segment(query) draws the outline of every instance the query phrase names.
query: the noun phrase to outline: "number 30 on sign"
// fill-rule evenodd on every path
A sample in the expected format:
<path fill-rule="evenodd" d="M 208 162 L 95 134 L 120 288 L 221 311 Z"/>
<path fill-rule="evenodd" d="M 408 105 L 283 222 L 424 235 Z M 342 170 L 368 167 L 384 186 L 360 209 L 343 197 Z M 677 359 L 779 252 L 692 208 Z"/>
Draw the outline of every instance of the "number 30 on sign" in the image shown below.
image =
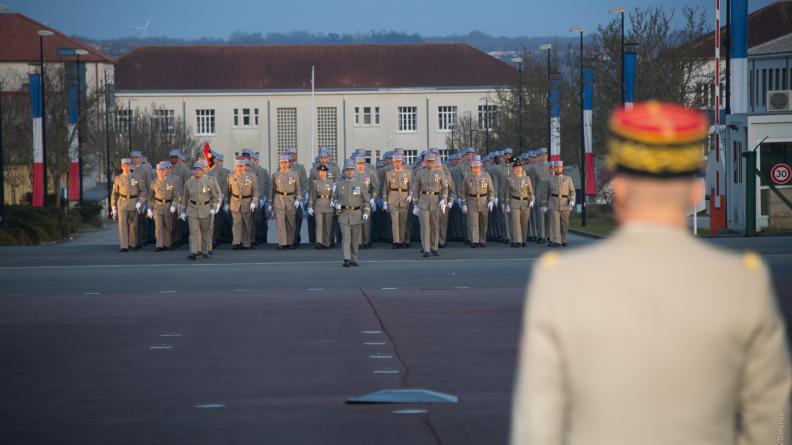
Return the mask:
<path fill-rule="evenodd" d="M 770 175 L 773 182 L 778 185 L 783 185 L 789 183 L 792 179 L 792 169 L 789 165 L 782 163 L 778 163 L 773 166 L 770 171 Z"/>

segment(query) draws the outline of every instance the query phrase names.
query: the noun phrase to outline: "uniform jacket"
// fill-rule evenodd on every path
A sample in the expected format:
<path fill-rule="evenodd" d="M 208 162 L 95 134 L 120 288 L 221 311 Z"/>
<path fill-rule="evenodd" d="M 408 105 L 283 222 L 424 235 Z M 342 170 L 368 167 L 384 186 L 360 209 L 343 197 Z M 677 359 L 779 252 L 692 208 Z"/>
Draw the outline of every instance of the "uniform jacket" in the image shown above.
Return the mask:
<path fill-rule="evenodd" d="M 227 186 L 229 193 L 226 199 L 232 212 L 250 212 L 250 204 L 255 203 L 258 207 L 258 203 L 260 195 L 258 178 L 252 173 L 248 171 L 243 171 L 239 173 L 235 172 L 228 176 L 227 181 Z"/>
<path fill-rule="evenodd" d="M 524 175 L 520 176 L 515 176 L 512 172 L 507 181 L 505 200 L 504 202 L 508 203 L 512 209 L 529 208 L 531 202 L 535 201 L 534 189 L 530 177 Z"/>
<path fill-rule="evenodd" d="M 353 179 L 344 178 L 336 183 L 336 188 L 332 198 L 334 202 L 343 206 L 338 217 L 338 222 L 341 224 L 354 225 L 363 224 L 362 215 L 370 213 L 370 209 L 368 187 L 356 177 L 351 178 Z M 351 207 L 347 210 L 343 207 Z"/>
<path fill-rule="evenodd" d="M 385 201 L 387 201 L 390 208 L 402 208 L 408 206 L 407 198 L 411 191 L 412 179 L 412 173 L 404 168 L 398 171 L 392 169 L 385 174 L 385 183 L 382 188 Z"/>
<path fill-rule="evenodd" d="M 488 210 L 488 203 L 494 202 L 495 195 L 495 191 L 491 177 L 488 173 L 482 171 L 477 177 L 471 173 L 465 176 L 460 194 L 463 206 L 466 205 L 469 211 L 474 212 Z"/>
<path fill-rule="evenodd" d="M 112 192 L 112 206 L 120 210 L 132 211 L 136 209 L 136 203 L 146 204 L 147 198 L 147 190 L 145 182 L 139 176 L 131 172 L 128 174 L 120 174 L 115 177 Z"/>
<path fill-rule="evenodd" d="M 427 168 L 421 168 L 414 171 L 412 190 L 412 196 L 417 200 L 418 206 L 421 210 L 439 210 L 439 200 L 447 200 L 448 186 L 445 175 L 442 171 L 434 170 L 430 170 Z"/>
<path fill-rule="evenodd" d="M 571 178 L 562 174 L 548 177 L 546 181 L 546 186 L 544 189 L 544 195 L 542 199 L 546 206 L 551 210 L 569 211 L 569 202 L 575 200 L 576 192 Z"/>
<path fill-rule="evenodd" d="M 308 207 L 313 208 L 315 213 L 332 213 L 333 209 L 330 205 L 333 193 L 334 183 L 328 179 L 322 179 L 318 178 L 311 181 L 308 196 Z"/>
<path fill-rule="evenodd" d="M 300 182 L 299 174 L 291 170 L 287 170 L 286 172 L 276 171 L 272 176 L 272 184 L 270 194 L 270 202 L 274 209 L 283 210 L 294 205 L 294 200 L 302 200 L 302 186 Z"/>
<path fill-rule="evenodd" d="M 203 175 L 199 178 L 191 177 L 185 184 L 182 202 L 186 209 L 187 216 L 191 218 L 208 218 L 210 209 L 217 209 L 220 203 L 220 191 L 216 181 L 206 175 Z"/>
<path fill-rule="evenodd" d="M 182 205 L 181 200 L 183 193 L 182 186 L 179 179 L 173 175 L 166 175 L 164 179 L 160 180 L 159 177 L 152 182 L 148 200 L 148 207 L 154 210 L 155 213 L 164 214 L 170 211 L 170 207 L 174 206 L 178 208 Z"/>
<path fill-rule="evenodd" d="M 370 197 L 374 199 L 378 197 L 380 192 L 379 181 L 375 173 L 366 169 L 364 169 L 363 173 L 359 173 L 356 169 L 356 177 L 367 186 L 369 193 Z"/>
<path fill-rule="evenodd" d="M 339 169 L 334 163 L 329 163 L 326 165 L 328 169 L 327 178 L 333 182 L 339 181 L 342 177 L 341 173 Z M 319 177 L 318 171 L 315 165 L 311 170 L 309 180 L 320 178 Z"/>

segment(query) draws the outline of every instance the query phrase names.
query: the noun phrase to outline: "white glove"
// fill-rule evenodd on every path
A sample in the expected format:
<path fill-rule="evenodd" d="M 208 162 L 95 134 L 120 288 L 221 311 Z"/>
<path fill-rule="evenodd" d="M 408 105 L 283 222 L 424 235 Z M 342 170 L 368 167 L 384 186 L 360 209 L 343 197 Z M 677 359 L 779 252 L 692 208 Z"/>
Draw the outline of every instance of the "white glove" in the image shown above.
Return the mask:
<path fill-rule="evenodd" d="M 142 209 L 142 204 L 141 202 L 137 202 L 135 205 L 136 210 L 140 211 L 141 207 Z"/>
<path fill-rule="evenodd" d="M 175 213 L 177 209 L 176 208 L 175 206 L 171 206 L 170 209 L 170 213 L 173 214 Z"/>
<path fill-rule="evenodd" d="M 260 198 L 259 202 L 259 206 L 263 208 L 266 206 L 266 198 Z"/>
<path fill-rule="evenodd" d="M 465 214 L 467 214 L 468 211 L 468 207 L 465 205 L 463 205 L 462 208 L 462 212 Z"/>
<path fill-rule="evenodd" d="M 500 198 L 496 197 L 494 199 L 494 204 L 497 205 L 498 205 L 499 201 L 499 199 Z"/>
<path fill-rule="evenodd" d="M 251 202 L 250 207 L 251 212 L 256 210 L 256 204 L 255 202 Z M 228 212 L 228 205 L 226 205 L 226 212 Z"/>
<path fill-rule="evenodd" d="M 415 206 L 412 213 L 416 216 L 420 215 L 419 214 L 419 208 L 416 206 Z"/>
<path fill-rule="evenodd" d="M 389 210 L 389 206 L 387 201 L 384 201 L 383 204 L 383 208 L 386 212 L 387 211 Z"/>
<path fill-rule="evenodd" d="M 535 200 L 531 200 L 533 201 L 530 201 L 529 206 L 529 208 L 533 208 L 535 204 Z"/>
<path fill-rule="evenodd" d="M 511 212 L 511 208 L 510 205 L 507 205 L 505 208 L 505 213 L 509 213 Z"/>
<path fill-rule="evenodd" d="M 362 219 L 363 217 L 363 221 L 365 222 L 369 219 L 369 215 L 368 213 L 364 213 Z"/>
<path fill-rule="evenodd" d="M 308 207 L 307 210 L 308 215 L 312 216 L 314 215 L 314 211 L 312 207 Z"/>
<path fill-rule="evenodd" d="M 270 212 L 271 213 L 273 209 L 271 205 L 270 204 L 267 208 L 267 212 Z"/>
<path fill-rule="evenodd" d="M 217 213 L 215 209 L 210 209 L 209 212 L 210 216 L 214 216 Z"/>
<path fill-rule="evenodd" d="M 111 211 L 112 217 L 114 220 L 118 218 L 118 212 L 116 207 L 112 207 Z"/>
<path fill-rule="evenodd" d="M 335 206 L 336 210 L 341 210 L 342 205 L 339 203 L 335 203 Z"/>
<path fill-rule="evenodd" d="M 406 199 L 408 203 L 413 201 L 413 198 L 411 194 L 409 194 Z"/>
<path fill-rule="evenodd" d="M 294 207 L 297 208 L 301 205 L 301 202 L 299 200 L 295 200 L 294 203 Z"/>
<path fill-rule="evenodd" d="M 542 213 L 547 213 L 548 209 L 546 206 L 543 206 L 541 209 Z"/>
<path fill-rule="evenodd" d="M 152 209 L 148 209 L 146 212 L 146 214 L 147 218 L 152 219 L 154 214 Z"/>
<path fill-rule="evenodd" d="M 501 211 L 505 212 L 506 206 L 506 204 L 500 204 Z"/>
<path fill-rule="evenodd" d="M 462 206 L 462 202 L 461 198 L 457 198 L 456 201 L 457 205 L 461 207 Z"/>
<path fill-rule="evenodd" d="M 571 209 L 573 209 L 575 205 L 575 201 L 573 200 L 572 199 L 569 203 L 570 210 Z"/>
<path fill-rule="evenodd" d="M 451 200 L 446 204 L 446 208 L 450 210 L 453 206 L 454 202 L 455 201 Z"/>
<path fill-rule="evenodd" d="M 183 220 L 184 221 L 188 220 L 187 219 L 187 214 L 183 212 L 179 215 L 179 219 Z"/>
<path fill-rule="evenodd" d="M 441 212 L 444 213 L 445 213 L 446 209 L 446 200 L 441 200 L 439 204 Z"/>
<path fill-rule="evenodd" d="M 493 210 L 494 204 L 493 202 L 489 202 L 487 206 L 488 206 L 488 210 L 491 212 Z"/>
<path fill-rule="evenodd" d="M 333 183 L 332 188 L 332 193 L 334 194 L 336 190 L 336 183 Z"/>
<path fill-rule="evenodd" d="M 225 213 L 229 213 L 230 209 L 230 205 L 229 204 L 225 204 L 224 207 L 224 211 Z M 251 203 L 251 206 L 255 205 Z"/>

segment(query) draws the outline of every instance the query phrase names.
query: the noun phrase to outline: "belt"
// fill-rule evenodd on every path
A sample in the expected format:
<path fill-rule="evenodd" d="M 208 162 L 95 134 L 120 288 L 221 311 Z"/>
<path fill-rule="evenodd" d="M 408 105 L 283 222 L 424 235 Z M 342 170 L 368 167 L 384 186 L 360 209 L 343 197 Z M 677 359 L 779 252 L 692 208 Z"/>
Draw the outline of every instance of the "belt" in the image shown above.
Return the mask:
<path fill-rule="evenodd" d="M 283 196 L 290 196 L 294 195 L 294 192 L 289 193 L 277 191 L 274 193 L 276 193 Z"/>
<path fill-rule="evenodd" d="M 521 200 L 521 201 L 523 200 L 527 200 L 529 199 L 528 197 L 522 198 L 524 197 L 519 197 L 512 195 L 511 196 L 512 199 Z"/>
<path fill-rule="evenodd" d="M 331 195 L 316 195 L 316 199 L 330 199 L 331 197 Z"/>
<path fill-rule="evenodd" d="M 245 199 L 250 198 L 253 196 L 251 195 L 242 196 L 240 197 L 239 195 L 232 193 L 231 194 L 231 195 L 239 199 Z"/>
<path fill-rule="evenodd" d="M 407 191 L 406 189 L 396 188 L 390 188 L 390 191 L 402 192 L 406 192 Z"/>
<path fill-rule="evenodd" d="M 439 193 L 440 192 L 426 191 L 421 191 L 421 194 L 426 195 L 438 195 Z"/>
<path fill-rule="evenodd" d="M 485 194 L 469 194 L 469 197 L 479 198 L 488 196 Z"/>
<path fill-rule="evenodd" d="M 551 196 L 555 197 L 566 198 L 569 196 L 567 195 L 561 195 L 555 194 L 551 194 Z"/>
<path fill-rule="evenodd" d="M 344 210 L 351 210 L 353 211 L 361 209 L 361 207 L 357 207 L 343 206 L 342 204 L 341 208 Z"/>
<path fill-rule="evenodd" d="M 210 201 L 196 201 L 190 200 L 190 204 L 191 203 L 195 205 L 202 205 L 200 206 L 206 205 L 210 203 Z"/>
<path fill-rule="evenodd" d="M 118 195 L 127 199 L 135 198 L 139 196 L 137 195 L 128 195 L 120 194 Z"/>
<path fill-rule="evenodd" d="M 157 201 L 159 203 L 170 203 L 172 202 L 172 198 L 171 200 L 167 200 L 161 199 L 155 197 L 155 201 Z"/>

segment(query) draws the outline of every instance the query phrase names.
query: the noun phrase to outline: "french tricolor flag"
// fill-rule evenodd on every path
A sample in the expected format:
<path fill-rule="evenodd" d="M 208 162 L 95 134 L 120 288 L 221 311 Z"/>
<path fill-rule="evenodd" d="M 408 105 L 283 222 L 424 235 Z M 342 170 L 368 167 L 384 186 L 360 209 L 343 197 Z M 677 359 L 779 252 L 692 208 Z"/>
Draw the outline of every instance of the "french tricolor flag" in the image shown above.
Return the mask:
<path fill-rule="evenodd" d="M 550 104 L 551 111 L 550 120 L 550 159 L 553 161 L 561 160 L 560 151 L 561 140 L 560 119 L 560 79 L 554 77 L 551 81 Z"/>
<path fill-rule="evenodd" d="M 31 101 L 33 145 L 33 159 L 32 206 L 40 208 L 44 206 L 44 186 L 43 131 L 41 100 L 41 78 L 40 74 L 29 74 L 29 85 Z"/>
<path fill-rule="evenodd" d="M 76 85 L 72 85 L 69 90 L 68 101 L 68 123 L 69 145 L 69 157 L 70 161 L 68 171 L 68 197 L 69 201 L 80 201 L 80 179 L 79 156 L 79 129 L 77 124 L 79 115 L 78 110 L 78 93 Z"/>
<path fill-rule="evenodd" d="M 585 173 L 586 177 L 586 186 L 585 195 L 592 196 L 596 195 L 596 181 L 594 173 L 592 134 L 593 74 L 592 69 L 585 69 L 583 72 L 583 116 L 585 161 L 586 169 Z"/>

